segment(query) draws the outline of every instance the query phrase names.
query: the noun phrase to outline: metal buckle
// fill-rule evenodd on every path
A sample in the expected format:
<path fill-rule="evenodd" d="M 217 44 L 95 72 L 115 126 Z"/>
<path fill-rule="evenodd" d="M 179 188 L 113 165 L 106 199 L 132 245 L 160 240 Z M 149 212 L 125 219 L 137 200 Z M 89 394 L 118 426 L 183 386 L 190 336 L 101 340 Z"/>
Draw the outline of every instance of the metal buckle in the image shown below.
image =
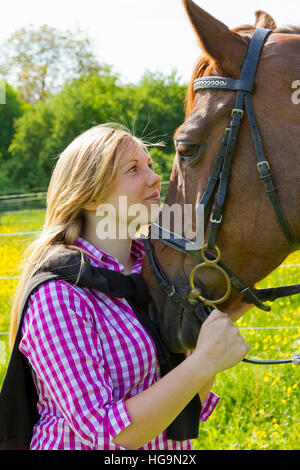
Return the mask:
<path fill-rule="evenodd" d="M 260 166 L 265 164 L 266 165 L 268 170 L 270 170 L 270 165 L 268 161 L 265 160 L 263 161 L 258 162 L 256 166 L 257 166 L 258 171 L 260 172 Z"/>
<path fill-rule="evenodd" d="M 175 294 L 176 291 L 174 285 L 171 285 L 172 291 L 168 293 L 168 296 L 171 297 Z"/>
<path fill-rule="evenodd" d="M 219 220 L 213 218 L 213 212 L 210 217 L 210 222 L 220 224 L 222 220 L 223 215 L 222 213 L 220 217 Z"/>
<path fill-rule="evenodd" d="M 232 118 L 234 113 L 239 113 L 241 114 L 241 118 L 243 117 L 244 111 L 242 109 L 234 108 L 233 107 L 231 114 L 231 116 Z"/>

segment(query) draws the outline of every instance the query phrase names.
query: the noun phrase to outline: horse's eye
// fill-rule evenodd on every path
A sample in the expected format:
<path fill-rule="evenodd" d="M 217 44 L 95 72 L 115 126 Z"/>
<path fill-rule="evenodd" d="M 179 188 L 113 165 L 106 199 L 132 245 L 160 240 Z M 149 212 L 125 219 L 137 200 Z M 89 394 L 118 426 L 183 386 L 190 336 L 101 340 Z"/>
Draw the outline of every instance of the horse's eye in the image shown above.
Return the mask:
<path fill-rule="evenodd" d="M 192 158 L 196 156 L 198 152 L 199 148 L 199 146 L 188 142 L 177 142 L 176 145 L 176 150 L 180 158 L 187 160 Z"/>

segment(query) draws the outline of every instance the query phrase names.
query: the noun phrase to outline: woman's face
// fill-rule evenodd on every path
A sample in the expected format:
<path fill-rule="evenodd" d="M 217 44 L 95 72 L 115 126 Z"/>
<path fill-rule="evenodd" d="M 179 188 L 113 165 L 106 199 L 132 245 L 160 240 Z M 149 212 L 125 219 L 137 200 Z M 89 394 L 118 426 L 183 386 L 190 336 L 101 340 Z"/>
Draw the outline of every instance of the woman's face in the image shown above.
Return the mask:
<path fill-rule="evenodd" d="M 110 204 L 115 207 L 117 220 L 124 226 L 131 224 L 132 231 L 135 225 L 140 226 L 148 224 L 157 218 L 160 208 L 161 177 L 153 171 L 151 157 L 142 149 L 137 147 L 135 143 L 130 142 L 119 161 L 118 173 L 116 179 L 116 183 L 114 188 L 106 199 L 105 204 Z"/>

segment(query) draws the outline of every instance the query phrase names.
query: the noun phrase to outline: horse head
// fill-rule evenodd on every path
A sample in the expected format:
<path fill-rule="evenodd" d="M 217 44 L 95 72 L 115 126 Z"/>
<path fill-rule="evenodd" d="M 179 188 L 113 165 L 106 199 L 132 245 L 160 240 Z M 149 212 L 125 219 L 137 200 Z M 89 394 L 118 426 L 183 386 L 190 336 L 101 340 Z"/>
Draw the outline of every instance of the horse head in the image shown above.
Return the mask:
<path fill-rule="evenodd" d="M 224 138 L 224 131 L 228 128 L 236 101 L 237 91 L 225 89 L 202 89 L 197 92 L 194 88 L 195 80 L 202 77 L 223 77 L 239 80 L 249 43 L 256 29 L 267 28 L 272 30 L 264 42 L 255 76 L 252 103 L 264 151 L 270 166 L 274 187 L 289 226 L 295 238 L 300 241 L 300 160 L 299 156 L 300 138 L 299 129 L 300 123 L 299 100 L 296 96 L 295 86 L 300 83 L 300 28 L 290 27 L 278 29 L 272 18 L 265 12 L 257 11 L 255 26 L 245 25 L 231 29 L 199 7 L 191 0 L 182 1 L 203 52 L 195 67 L 187 92 L 185 104 L 185 120 L 175 132 L 174 137 L 176 152 L 164 205 L 171 206 L 175 204 L 182 208 L 187 205 L 193 208 L 189 229 L 193 234 L 197 233 L 196 209 L 202 199 Z M 217 243 L 222 263 L 231 270 L 243 284 L 251 288 L 276 268 L 296 248 L 286 239 L 266 192 L 259 169 L 256 152 L 248 116 L 246 112 L 241 121 L 230 168 L 225 201 L 222 212 L 222 221 L 218 228 Z M 180 352 L 194 348 L 202 322 L 197 316 L 176 303 L 172 295 L 166 295 L 154 276 L 147 257 L 142 272 L 154 302 L 157 321 L 161 335 L 171 351 Z M 168 279 L 182 297 L 187 299 L 190 289 L 190 273 L 199 262 L 184 252 L 178 251 L 154 238 L 152 244 L 154 254 Z M 195 273 L 194 286 L 205 290 L 205 297 L 212 299 L 222 298 L 224 291 L 224 275 L 208 266 L 204 266 Z M 229 297 L 218 306 L 225 313 L 241 302 L 242 293 L 233 286 Z M 167 229 L 175 232 L 175 219 Z M 204 232 L 204 244 L 208 239 L 208 225 Z M 185 233 L 186 221 L 181 220 L 182 233 Z"/>

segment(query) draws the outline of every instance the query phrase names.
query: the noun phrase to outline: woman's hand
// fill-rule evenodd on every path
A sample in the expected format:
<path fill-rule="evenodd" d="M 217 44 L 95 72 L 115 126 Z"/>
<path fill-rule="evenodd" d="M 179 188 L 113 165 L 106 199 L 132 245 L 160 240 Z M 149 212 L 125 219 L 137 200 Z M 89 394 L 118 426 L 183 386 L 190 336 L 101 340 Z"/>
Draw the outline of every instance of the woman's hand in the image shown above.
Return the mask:
<path fill-rule="evenodd" d="M 235 327 L 227 314 L 214 310 L 204 322 L 200 331 L 195 351 L 180 364 L 147 389 L 130 398 L 126 399 L 125 404 L 132 422 L 116 436 L 112 441 L 128 449 L 138 449 L 146 443 L 158 436 L 175 418 L 199 391 L 201 398 L 205 400 L 206 389 L 213 381 L 216 373 L 231 367 L 243 359 L 249 350 L 249 346 L 245 343 L 236 326 Z"/>
<path fill-rule="evenodd" d="M 211 313 L 202 325 L 198 339 L 195 351 L 199 353 L 202 358 L 206 356 L 206 360 L 214 364 L 216 372 L 230 368 L 242 360 L 246 355 L 250 349 L 248 344 L 246 344 L 237 327 L 233 325 L 232 321 L 227 314 L 215 309 Z"/>

